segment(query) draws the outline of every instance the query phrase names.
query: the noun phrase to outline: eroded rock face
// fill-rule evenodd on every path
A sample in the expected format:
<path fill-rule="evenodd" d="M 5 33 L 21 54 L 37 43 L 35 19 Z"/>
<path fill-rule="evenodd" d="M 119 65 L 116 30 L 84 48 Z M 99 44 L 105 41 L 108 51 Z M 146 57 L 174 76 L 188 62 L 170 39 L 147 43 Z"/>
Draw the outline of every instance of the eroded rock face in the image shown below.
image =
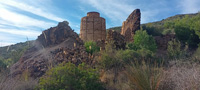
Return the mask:
<path fill-rule="evenodd" d="M 109 30 L 107 34 L 106 41 L 107 42 L 113 41 L 114 46 L 115 44 L 116 49 L 125 49 L 126 48 L 126 44 L 124 36 L 117 32 L 113 30 Z"/>
<path fill-rule="evenodd" d="M 140 9 L 137 9 L 133 11 L 126 20 L 125 22 L 124 20 L 122 27 L 121 34 L 125 36 L 125 41 L 128 42 L 133 41 L 133 37 L 137 29 L 138 31 L 140 28 L 140 20 L 141 16 Z"/>
<path fill-rule="evenodd" d="M 78 38 L 78 35 L 71 30 L 73 29 L 69 28 L 71 27 L 67 25 L 70 24 L 66 21 L 62 22 L 61 22 L 57 25 L 59 26 L 53 27 L 51 27 L 51 28 L 44 31 L 43 31 L 41 35 L 39 36 L 38 37 L 37 41 L 39 41 L 43 46 L 44 47 L 52 46 L 55 45 L 59 44 L 64 41 L 68 38 L 71 37 Z"/>
<path fill-rule="evenodd" d="M 60 23 L 59 22 L 58 26 L 54 27 L 44 31 L 38 38 L 34 43 L 33 47 L 29 48 L 17 63 L 14 64 L 11 68 L 11 73 L 12 77 L 14 76 L 18 76 L 24 73 L 24 71 L 28 71 L 30 74 L 30 76 L 36 78 L 41 76 L 50 68 L 51 68 L 56 65 L 63 62 L 71 62 L 77 65 L 83 62 L 87 64 L 88 64 L 92 63 L 83 45 L 83 42 L 75 32 L 68 26 L 68 22 L 65 21 Z"/>

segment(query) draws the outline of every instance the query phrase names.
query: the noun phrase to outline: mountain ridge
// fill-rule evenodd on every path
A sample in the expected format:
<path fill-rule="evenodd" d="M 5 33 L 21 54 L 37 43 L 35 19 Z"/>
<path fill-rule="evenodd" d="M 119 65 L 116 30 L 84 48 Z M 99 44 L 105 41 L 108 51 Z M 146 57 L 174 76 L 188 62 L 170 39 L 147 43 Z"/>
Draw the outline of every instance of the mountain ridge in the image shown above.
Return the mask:
<path fill-rule="evenodd" d="M 188 15 L 190 18 L 195 16 L 199 14 L 200 14 L 200 13 L 192 13 L 190 14 L 178 14 L 174 16 L 171 16 L 165 19 L 163 19 L 159 21 L 150 22 L 141 24 L 141 26 L 143 26 L 151 23 L 156 25 L 159 24 L 163 25 L 165 23 L 163 22 L 170 21 L 180 18 L 181 19 Z M 114 30 L 118 32 L 121 32 L 121 27 L 123 26 L 115 26 L 117 27 L 112 27 L 106 30 Z"/>
<path fill-rule="evenodd" d="M 31 41 L 22 42 L 12 45 L 8 46 L 0 47 L 0 59 L 3 58 L 3 60 L 7 60 L 11 55 L 11 51 L 16 50 L 21 50 L 28 45 L 28 42 L 29 42 L 30 46 L 31 44 L 32 43 L 36 40 L 33 40 Z M 158 27 L 162 26 L 162 28 L 165 22 L 174 20 L 178 18 L 182 19 L 184 17 L 188 15 L 190 18 L 195 16 L 199 14 L 200 13 L 193 13 L 191 14 L 178 14 L 174 16 L 171 16 L 167 18 L 160 21 L 151 22 L 143 24 L 141 24 L 141 27 L 143 27 L 143 29 L 147 29 L 145 27 L 149 25 L 151 25 L 157 28 Z M 107 32 L 109 30 L 113 30 L 120 33 L 121 31 L 121 26 L 115 26 L 117 27 L 112 27 L 108 29 L 107 28 Z M 155 30 L 153 33 L 158 33 L 158 34 L 155 35 L 151 33 L 153 32 L 150 30 L 146 31 L 151 34 L 155 36 L 161 35 L 161 34 L 157 32 Z"/>

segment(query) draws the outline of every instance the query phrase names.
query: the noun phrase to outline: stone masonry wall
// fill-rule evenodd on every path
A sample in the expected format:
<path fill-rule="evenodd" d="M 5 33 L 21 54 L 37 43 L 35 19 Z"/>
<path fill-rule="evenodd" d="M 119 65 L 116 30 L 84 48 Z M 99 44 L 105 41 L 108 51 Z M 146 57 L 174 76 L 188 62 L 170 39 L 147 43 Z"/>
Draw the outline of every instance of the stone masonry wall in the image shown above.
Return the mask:
<path fill-rule="evenodd" d="M 83 17 L 81 20 L 80 34 L 80 38 L 84 41 L 92 41 L 105 40 L 106 36 L 106 30 L 105 19 L 99 16 L 101 15 L 97 12 L 88 12 L 86 17 Z"/>
<path fill-rule="evenodd" d="M 133 41 L 133 37 L 135 33 L 135 31 L 140 29 L 140 20 L 141 16 L 140 9 L 137 9 L 133 11 L 126 20 L 125 22 L 124 20 L 122 27 L 121 34 L 125 36 L 125 41 L 128 42 Z"/>

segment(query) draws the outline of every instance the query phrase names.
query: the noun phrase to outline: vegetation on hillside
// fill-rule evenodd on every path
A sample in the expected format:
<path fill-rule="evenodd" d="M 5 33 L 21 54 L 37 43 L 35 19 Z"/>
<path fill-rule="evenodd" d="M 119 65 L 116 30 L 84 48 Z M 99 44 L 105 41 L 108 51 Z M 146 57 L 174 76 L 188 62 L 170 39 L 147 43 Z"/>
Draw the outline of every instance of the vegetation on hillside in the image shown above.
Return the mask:
<path fill-rule="evenodd" d="M 45 73 L 45 75 L 40 78 L 38 85 L 34 89 L 47 90 L 106 90 L 104 89 L 113 90 L 191 90 L 200 90 L 200 62 L 199 64 L 200 58 L 199 56 L 200 52 L 200 14 L 193 14 L 191 15 L 179 15 L 163 20 L 159 22 L 144 24 L 141 26 L 143 30 L 137 30 L 133 38 L 134 38 L 134 42 L 127 43 L 126 49 L 124 50 L 116 49 L 115 45 L 111 42 L 106 43 L 105 50 L 101 50 L 95 42 L 89 41 L 84 43 L 86 51 L 90 56 L 94 63 L 91 65 L 87 65 L 83 63 L 78 65 L 73 64 L 69 62 L 67 63 L 65 62 L 57 66 L 53 67 Z M 1 54 L 0 61 L 0 70 L 16 62 L 21 56 L 27 48 L 25 44 L 25 47 L 16 50 L 11 52 L 6 59 L 6 54 Z M 162 54 L 158 52 L 156 43 L 153 37 L 158 36 L 166 35 L 167 34 L 175 34 L 176 38 L 168 42 L 167 50 L 163 51 L 165 53 L 161 56 L 155 54 Z M 111 28 L 119 31 L 121 27 Z M 0 83 L 0 90 L 2 87 Z M 26 87 L 21 89 L 27 89 Z"/>
<path fill-rule="evenodd" d="M 130 42 L 132 43 L 128 44 L 128 48 L 131 49 L 135 50 L 139 50 L 143 49 L 148 50 L 152 52 L 155 52 L 157 48 L 156 42 L 155 42 L 154 38 L 150 35 L 147 34 L 146 30 L 140 30 L 136 31 L 136 32 L 133 38 L 134 40 L 134 42 Z"/>
<path fill-rule="evenodd" d="M 40 78 L 38 89 L 43 90 L 103 90 L 103 84 L 100 82 L 98 73 L 96 69 L 93 69 L 83 63 L 78 66 L 73 65 L 75 64 L 69 63 L 65 63 L 67 64 L 61 64 L 58 66 L 47 71 L 45 75 L 44 76 Z"/>
<path fill-rule="evenodd" d="M 108 31 L 109 30 L 113 30 L 120 33 L 121 31 L 121 26 L 117 26 L 119 27 L 113 27 L 106 30 Z"/>
<path fill-rule="evenodd" d="M 198 14 L 198 15 L 191 18 L 188 17 L 190 16 L 185 16 L 185 17 L 181 19 L 179 18 L 172 21 L 169 21 L 165 23 L 165 27 L 169 29 L 171 29 L 175 31 L 175 34 L 178 40 L 185 44 L 187 44 L 191 47 L 197 47 L 200 41 L 200 33 L 199 35 L 200 31 L 200 14 Z"/>
<path fill-rule="evenodd" d="M 160 21 L 149 23 L 141 24 L 141 27 L 145 30 L 147 30 L 148 34 L 153 35 L 151 36 L 156 36 L 169 34 L 173 33 L 171 34 L 175 34 L 174 31 L 175 26 L 174 28 L 172 25 L 170 29 L 168 26 L 168 24 L 174 24 L 172 23 L 178 19 L 181 20 L 186 17 L 190 18 L 189 19 L 193 18 L 194 19 L 191 19 L 195 21 L 192 21 L 196 23 L 191 26 L 195 26 L 197 29 L 199 26 L 199 13 L 195 13 L 197 14 L 183 14 L 170 17 L 166 19 L 164 19 Z M 110 30 L 114 30 L 118 32 L 121 32 L 121 26 L 117 26 L 119 27 L 113 27 L 108 29 L 108 30 L 112 29 Z"/>
<path fill-rule="evenodd" d="M 85 49 L 86 47 L 86 52 L 90 53 L 91 54 L 95 53 L 96 52 L 100 51 L 100 47 L 98 46 L 97 46 L 96 42 L 90 41 L 88 41 L 84 43 Z"/>

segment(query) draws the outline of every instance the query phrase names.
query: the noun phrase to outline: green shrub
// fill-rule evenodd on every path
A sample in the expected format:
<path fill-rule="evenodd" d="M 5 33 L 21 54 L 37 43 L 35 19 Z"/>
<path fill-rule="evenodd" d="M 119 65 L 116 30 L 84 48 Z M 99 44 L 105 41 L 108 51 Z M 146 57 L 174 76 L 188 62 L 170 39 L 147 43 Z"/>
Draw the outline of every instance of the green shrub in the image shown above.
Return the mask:
<path fill-rule="evenodd" d="M 168 57 L 173 59 L 176 58 L 180 58 L 186 55 L 186 52 L 188 48 L 187 44 L 184 49 L 181 48 L 181 44 L 180 41 L 178 41 L 174 39 L 174 40 L 168 42 L 168 46 L 167 51 Z"/>
<path fill-rule="evenodd" d="M 53 68 L 46 72 L 46 74 L 42 77 L 40 79 L 38 88 L 41 90 L 102 90 L 103 88 L 102 84 L 99 79 L 99 75 L 98 75 L 96 70 L 91 68 L 90 68 L 84 64 L 80 64 L 78 67 L 71 63 L 66 63 L 68 64 L 61 64 L 58 66 L 54 68 Z"/>
<path fill-rule="evenodd" d="M 163 35 L 172 34 L 174 33 L 174 30 L 172 29 L 164 29 L 162 33 Z"/>
<path fill-rule="evenodd" d="M 136 31 L 136 32 L 133 38 L 134 38 L 134 42 L 133 43 L 129 43 L 128 46 L 128 48 L 132 50 L 137 50 L 135 51 L 142 49 L 149 50 L 153 52 L 155 52 L 157 48 L 156 42 L 155 42 L 154 38 L 150 35 L 147 34 L 146 30 L 140 30 Z"/>
<path fill-rule="evenodd" d="M 163 29 L 161 26 L 154 26 L 153 23 L 149 23 L 145 25 L 143 25 L 141 26 L 143 30 L 146 30 L 148 34 L 154 36 L 159 36 L 163 34 L 161 33 Z"/>
<path fill-rule="evenodd" d="M 176 25 L 175 31 L 177 39 L 181 41 L 183 43 L 188 43 L 190 47 L 197 47 L 197 46 L 200 41 L 198 36 L 196 35 L 194 30 L 192 30 L 188 27 L 184 27 L 184 25 L 181 26 L 181 25 L 177 26 Z"/>
<path fill-rule="evenodd" d="M 129 42 L 131 43 L 128 43 L 126 47 L 128 48 L 126 49 L 132 50 L 136 50 L 137 49 L 133 42 Z"/>
<path fill-rule="evenodd" d="M 189 47 L 196 48 L 198 44 L 199 42 L 200 44 L 200 14 L 198 14 L 196 15 L 191 17 L 187 15 L 181 18 L 182 19 L 178 18 L 173 20 L 168 21 L 167 20 L 164 24 L 165 29 L 171 30 L 175 32 L 176 37 L 180 42 L 184 43 L 188 43 Z M 164 31 L 166 32 L 162 32 L 164 33 L 168 33 L 168 31 Z"/>
<path fill-rule="evenodd" d="M 90 53 L 91 54 L 95 53 L 96 52 L 100 51 L 100 47 L 99 47 L 95 44 L 97 43 L 92 41 L 88 41 L 84 43 L 85 49 L 86 47 L 86 52 Z"/>
<path fill-rule="evenodd" d="M 101 55 L 100 60 L 99 60 L 101 65 L 100 66 L 104 69 L 108 70 L 108 69 L 120 67 L 122 65 L 123 67 L 122 63 L 123 65 L 122 61 L 119 60 L 121 59 L 116 59 L 116 55 L 117 51 L 113 46 L 113 43 L 111 42 L 109 43 L 107 43 L 106 47 L 105 45 L 105 50 L 103 51 L 101 51 Z"/>
<path fill-rule="evenodd" d="M 0 57 L 0 74 L 1 72 L 1 71 L 7 68 L 7 66 L 3 61 L 3 59 L 2 61 Z"/>
<path fill-rule="evenodd" d="M 193 56 L 200 59 L 200 46 L 199 46 L 194 53 Z"/>
<path fill-rule="evenodd" d="M 106 46 L 104 51 L 101 51 L 100 63 L 103 68 L 104 69 L 108 70 L 109 69 L 115 68 L 116 69 L 120 69 L 124 68 L 124 67 L 132 62 L 134 62 L 134 60 L 144 59 L 149 62 L 150 62 L 150 59 L 153 59 L 154 53 L 151 51 L 143 48 L 136 50 L 138 51 L 131 49 L 133 48 L 130 48 L 131 47 L 135 47 L 133 45 L 133 43 L 129 43 L 128 46 L 129 44 L 129 49 L 123 50 L 117 50 L 112 47 L 112 46 L 113 45 L 108 43 Z"/>
<path fill-rule="evenodd" d="M 100 61 L 99 59 L 102 68 L 107 70 L 115 68 L 113 69 L 121 69 L 125 67 L 125 63 L 126 64 L 130 63 L 133 59 L 139 57 L 139 56 L 136 51 L 127 49 L 128 50 L 117 50 L 113 47 L 112 42 L 111 43 L 107 43 L 106 47 L 105 45 L 105 50 L 103 51 L 101 51 L 101 56 Z"/>

